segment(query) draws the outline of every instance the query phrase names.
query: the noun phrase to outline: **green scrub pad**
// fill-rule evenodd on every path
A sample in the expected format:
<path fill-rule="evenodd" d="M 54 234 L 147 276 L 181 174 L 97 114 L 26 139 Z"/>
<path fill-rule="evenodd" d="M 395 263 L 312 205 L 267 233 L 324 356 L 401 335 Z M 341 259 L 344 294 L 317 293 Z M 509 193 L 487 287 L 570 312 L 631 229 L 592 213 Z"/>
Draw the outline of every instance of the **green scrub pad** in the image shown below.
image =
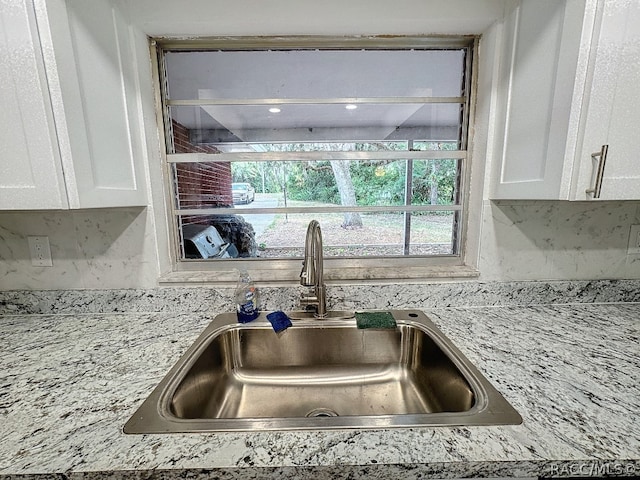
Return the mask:
<path fill-rule="evenodd" d="M 382 329 L 394 329 L 397 325 L 393 316 L 390 312 L 384 311 L 378 311 L 374 312 L 355 312 L 355 316 L 358 329 L 367 329 L 371 328 Z"/>

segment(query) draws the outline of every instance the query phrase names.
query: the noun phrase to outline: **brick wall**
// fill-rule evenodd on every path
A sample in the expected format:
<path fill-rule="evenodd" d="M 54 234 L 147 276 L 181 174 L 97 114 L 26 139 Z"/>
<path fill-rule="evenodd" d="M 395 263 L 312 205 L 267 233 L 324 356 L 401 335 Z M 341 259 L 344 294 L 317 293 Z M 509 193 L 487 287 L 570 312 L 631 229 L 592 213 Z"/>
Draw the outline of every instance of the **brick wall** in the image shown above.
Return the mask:
<path fill-rule="evenodd" d="M 211 163 L 194 163 L 176 164 L 177 189 L 179 209 L 194 208 L 224 207 L 233 205 L 231 186 L 232 180 L 230 163 L 209 162 Z M 175 153 L 219 153 L 215 147 L 206 145 L 195 145 L 190 142 L 188 129 L 173 119 L 172 124 Z"/>
<path fill-rule="evenodd" d="M 210 162 L 208 163 L 193 163 L 175 164 L 178 204 L 180 209 L 196 208 L 233 207 L 231 163 Z M 257 247 L 253 227 L 240 216 L 236 215 L 199 215 L 180 217 L 180 227 L 191 224 L 214 226 L 225 242 L 230 242 L 236 248 L 238 257 L 257 257 Z M 215 147 L 206 145 L 195 145 L 190 142 L 189 132 L 187 128 L 173 120 L 172 124 L 175 153 L 219 153 Z M 183 253 L 186 259 L 187 254 Z"/>

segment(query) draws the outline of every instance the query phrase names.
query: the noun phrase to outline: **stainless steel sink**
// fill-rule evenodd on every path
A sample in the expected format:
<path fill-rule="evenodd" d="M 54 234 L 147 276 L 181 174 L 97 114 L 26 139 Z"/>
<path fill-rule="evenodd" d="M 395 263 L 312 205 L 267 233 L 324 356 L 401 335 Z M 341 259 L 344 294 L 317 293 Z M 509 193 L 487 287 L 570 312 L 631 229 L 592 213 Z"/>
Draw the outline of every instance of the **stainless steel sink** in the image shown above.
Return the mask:
<path fill-rule="evenodd" d="M 280 334 L 274 333 L 264 314 L 249 324 L 237 324 L 235 314 L 218 315 L 124 426 L 125 433 L 150 433 L 298 429 L 375 428 L 448 425 L 519 424 L 522 418 L 428 318 L 419 310 L 392 311 L 398 325 L 396 329 L 356 329 L 356 323 L 347 312 L 329 312 L 329 319 L 318 320 L 303 312 L 292 312 L 293 326 Z"/>

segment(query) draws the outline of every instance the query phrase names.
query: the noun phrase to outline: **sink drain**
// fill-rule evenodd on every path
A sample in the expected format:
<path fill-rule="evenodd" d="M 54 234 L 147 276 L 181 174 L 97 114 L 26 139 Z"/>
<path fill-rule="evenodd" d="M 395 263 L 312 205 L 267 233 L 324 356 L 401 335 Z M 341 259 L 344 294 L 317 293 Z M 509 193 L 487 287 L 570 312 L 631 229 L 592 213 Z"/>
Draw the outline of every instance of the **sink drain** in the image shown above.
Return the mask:
<path fill-rule="evenodd" d="M 335 417 L 339 416 L 338 413 L 331 409 L 325 408 L 315 408 L 317 409 L 312 410 L 306 414 L 306 417 Z"/>

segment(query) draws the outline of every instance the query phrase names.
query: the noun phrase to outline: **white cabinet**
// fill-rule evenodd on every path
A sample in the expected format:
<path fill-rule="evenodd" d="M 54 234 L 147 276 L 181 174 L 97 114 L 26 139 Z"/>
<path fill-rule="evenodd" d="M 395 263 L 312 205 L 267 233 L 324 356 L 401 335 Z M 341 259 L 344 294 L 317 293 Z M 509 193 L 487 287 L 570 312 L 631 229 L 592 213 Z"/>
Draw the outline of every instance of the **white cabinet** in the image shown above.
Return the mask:
<path fill-rule="evenodd" d="M 582 119 L 575 159 L 575 179 L 571 196 L 575 199 L 592 198 L 585 194 L 585 186 L 595 185 L 597 161 L 591 162 L 591 154 L 601 150 L 601 145 L 608 145 L 608 151 L 603 173 L 600 199 L 640 199 L 640 2 L 635 0 L 599 2 L 593 38 L 594 42 L 590 58 L 583 106 L 585 113 Z"/>
<path fill-rule="evenodd" d="M 592 153 L 599 152 L 603 145 L 608 145 L 608 154 L 602 179 L 600 199 L 640 199 L 640 136 L 636 133 L 640 120 L 640 96 L 636 91 L 640 78 L 640 3 L 635 0 L 522 0 L 505 18 L 503 33 L 496 130 L 492 159 L 493 165 L 490 199 L 532 199 L 591 200 L 598 167 L 598 158 L 592 159 Z"/>
<path fill-rule="evenodd" d="M 2 2 L 0 4 L 0 105 L 3 111 L 0 115 L 0 208 L 19 208 L 28 209 L 51 208 L 68 208 L 65 185 L 46 79 L 39 43 L 34 12 L 32 8 L 23 2 Z"/>
<path fill-rule="evenodd" d="M 11 28 L 5 31 L 2 56 L 10 59 L 0 65 L 3 84 L 10 82 L 12 89 L 2 89 L 2 103 L 10 106 L 10 115 L 4 115 L 8 128 L 0 130 L 0 139 L 6 146 L 0 158 L 0 210 L 39 209 L 92 208 L 147 205 L 147 198 L 144 186 L 143 150 L 135 65 L 132 59 L 131 37 L 129 27 L 116 8 L 107 1 L 53 0 L 0 2 L 0 16 Z"/>

